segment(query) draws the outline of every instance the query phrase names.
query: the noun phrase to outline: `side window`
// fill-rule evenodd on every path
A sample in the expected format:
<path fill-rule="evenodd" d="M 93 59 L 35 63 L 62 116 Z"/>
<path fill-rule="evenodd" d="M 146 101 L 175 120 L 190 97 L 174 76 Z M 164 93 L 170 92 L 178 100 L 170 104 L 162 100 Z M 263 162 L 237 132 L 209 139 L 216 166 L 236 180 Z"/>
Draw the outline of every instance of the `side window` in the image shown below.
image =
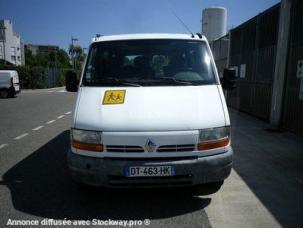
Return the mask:
<path fill-rule="evenodd" d="M 85 77 L 86 81 L 90 82 L 91 80 L 92 82 L 92 77 L 94 77 L 95 71 L 95 65 L 93 61 L 94 59 L 95 61 L 95 57 L 97 50 L 97 48 L 92 48 L 91 53 L 89 56 L 89 60 L 88 58 L 85 74 Z"/>

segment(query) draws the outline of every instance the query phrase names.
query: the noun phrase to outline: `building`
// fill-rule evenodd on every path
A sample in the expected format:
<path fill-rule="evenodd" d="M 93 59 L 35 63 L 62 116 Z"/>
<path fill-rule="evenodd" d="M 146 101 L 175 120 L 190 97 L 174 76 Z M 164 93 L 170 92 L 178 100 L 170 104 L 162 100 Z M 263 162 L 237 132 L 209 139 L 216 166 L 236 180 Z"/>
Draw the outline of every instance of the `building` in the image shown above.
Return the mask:
<path fill-rule="evenodd" d="M 11 20 L 0 20 L 0 59 L 5 60 L 15 65 L 22 65 L 24 62 L 22 51 L 22 48 L 20 35 L 13 31 L 13 24 Z"/>
<path fill-rule="evenodd" d="M 59 46 L 51 45 L 44 45 L 30 44 L 26 44 L 25 47 L 26 52 L 27 50 L 31 51 L 32 54 L 35 55 L 39 53 L 41 53 L 46 54 L 54 51 L 58 51 L 59 50 Z"/>
<path fill-rule="evenodd" d="M 229 35 L 230 35 L 229 33 L 219 39 L 211 41 L 210 44 L 210 46 L 212 50 L 213 55 L 216 63 L 216 65 L 220 78 L 223 77 L 223 72 L 226 67 L 227 69 L 228 64 L 228 60 L 229 42 Z"/>
<path fill-rule="evenodd" d="M 240 25 L 230 30 L 228 36 L 224 36 L 212 42 L 212 49 L 218 70 L 222 72 L 223 66 L 235 69 L 237 73 L 236 89 L 227 92 L 226 100 L 228 105 L 233 108 L 251 114 L 271 123 L 274 128 L 278 128 L 285 129 L 303 136 L 303 13 L 303 0 L 282 0 L 281 2 L 264 11 Z"/>

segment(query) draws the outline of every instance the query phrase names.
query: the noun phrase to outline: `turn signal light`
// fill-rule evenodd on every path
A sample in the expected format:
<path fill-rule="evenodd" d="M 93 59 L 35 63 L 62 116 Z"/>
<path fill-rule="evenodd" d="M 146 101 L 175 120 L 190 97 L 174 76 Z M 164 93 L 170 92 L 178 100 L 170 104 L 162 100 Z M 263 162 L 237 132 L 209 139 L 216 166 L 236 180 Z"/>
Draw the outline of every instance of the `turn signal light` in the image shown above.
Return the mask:
<path fill-rule="evenodd" d="M 218 148 L 226 146 L 229 144 L 229 138 L 225 138 L 220 140 L 207 142 L 200 143 L 199 142 L 197 146 L 198 150 L 206 150 Z"/>
<path fill-rule="evenodd" d="M 85 143 L 74 141 L 72 141 L 72 147 L 76 148 L 77 149 L 90 151 L 99 152 L 103 152 L 103 144 L 93 144 Z"/>

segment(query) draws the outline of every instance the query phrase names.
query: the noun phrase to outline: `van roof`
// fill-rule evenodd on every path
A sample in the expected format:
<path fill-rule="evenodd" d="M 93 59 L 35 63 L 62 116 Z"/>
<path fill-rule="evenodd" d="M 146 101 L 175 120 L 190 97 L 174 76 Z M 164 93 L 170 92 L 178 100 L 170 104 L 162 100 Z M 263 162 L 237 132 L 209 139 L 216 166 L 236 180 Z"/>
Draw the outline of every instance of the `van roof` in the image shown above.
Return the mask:
<path fill-rule="evenodd" d="M 99 42 L 110 41 L 127 40 L 146 39 L 172 39 L 191 40 L 200 40 L 206 41 L 205 35 L 204 37 L 203 35 L 200 39 L 198 35 L 194 35 L 194 37 L 192 37 L 192 34 L 179 34 L 159 33 L 142 33 L 140 34 L 128 34 L 112 35 L 108 35 L 104 36 L 100 35 L 95 37 L 92 39 L 92 43 Z"/>
<path fill-rule="evenodd" d="M 15 70 L 0 70 L 0 73 L 10 73 L 14 72 L 14 73 L 18 71 Z"/>

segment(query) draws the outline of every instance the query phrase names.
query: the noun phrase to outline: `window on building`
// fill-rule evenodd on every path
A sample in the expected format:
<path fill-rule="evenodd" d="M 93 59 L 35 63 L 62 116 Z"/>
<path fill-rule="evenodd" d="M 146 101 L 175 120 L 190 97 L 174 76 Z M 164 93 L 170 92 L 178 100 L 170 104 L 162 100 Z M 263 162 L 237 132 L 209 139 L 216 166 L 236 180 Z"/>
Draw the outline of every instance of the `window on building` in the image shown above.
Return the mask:
<path fill-rule="evenodd" d="M 11 56 L 11 61 L 16 62 L 16 56 Z"/>
<path fill-rule="evenodd" d="M 0 46 L 0 55 L 2 55 L 2 46 Z"/>
<path fill-rule="evenodd" d="M 16 55 L 16 47 L 11 47 L 11 55 Z"/>
<path fill-rule="evenodd" d="M 21 61 L 21 57 L 19 56 L 17 56 L 18 61 Z"/>

